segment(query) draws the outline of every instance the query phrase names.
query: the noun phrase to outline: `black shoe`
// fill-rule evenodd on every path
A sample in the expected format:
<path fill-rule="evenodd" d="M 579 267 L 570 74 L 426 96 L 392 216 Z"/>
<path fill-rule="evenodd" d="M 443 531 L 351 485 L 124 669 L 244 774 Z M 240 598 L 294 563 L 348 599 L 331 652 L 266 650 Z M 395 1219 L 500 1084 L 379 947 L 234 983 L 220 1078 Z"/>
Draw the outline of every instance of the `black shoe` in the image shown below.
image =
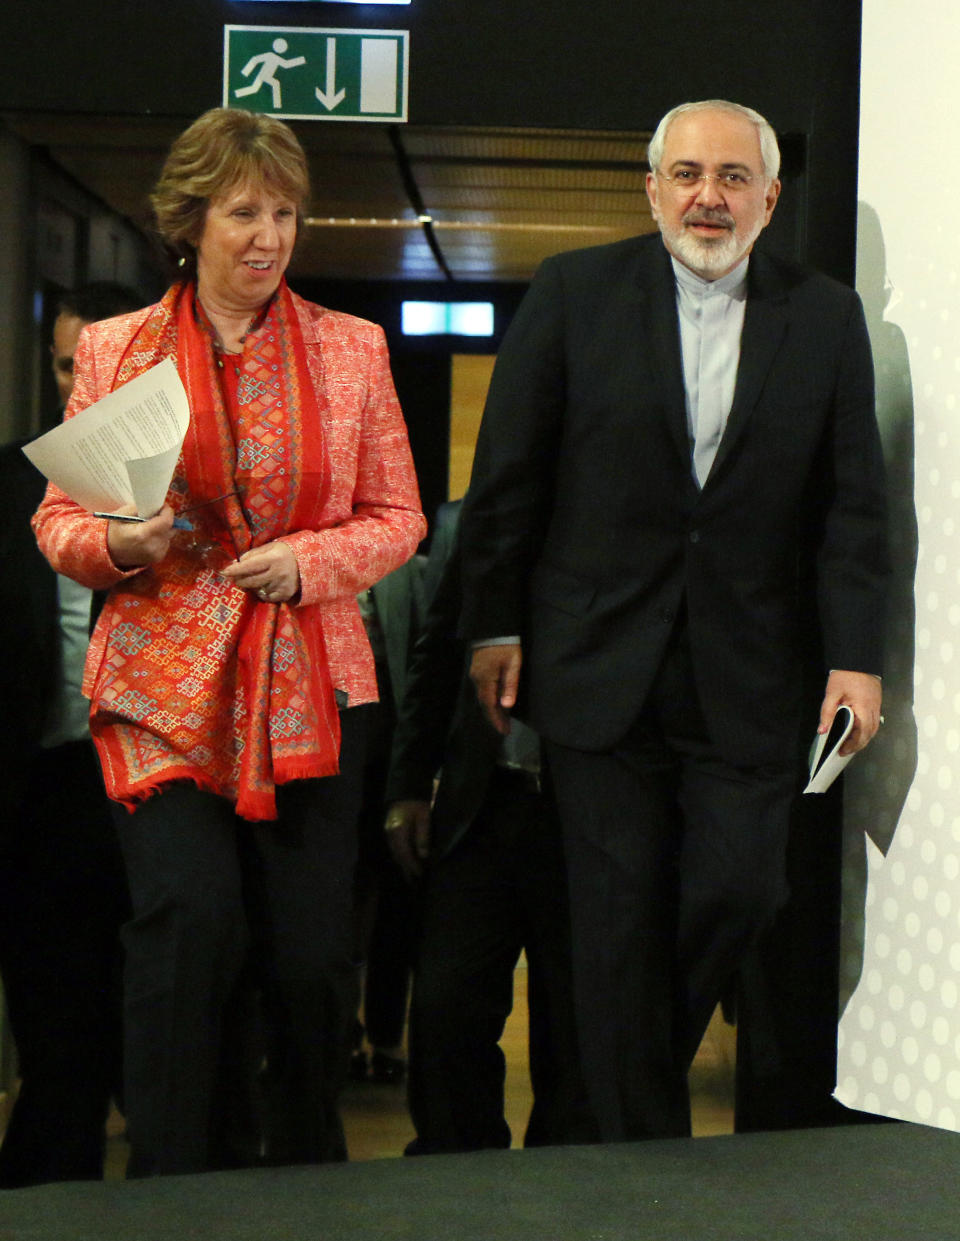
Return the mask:
<path fill-rule="evenodd" d="M 373 1081 L 382 1084 L 398 1085 L 402 1083 L 405 1077 L 406 1065 L 404 1060 L 379 1051 L 374 1051 L 371 1060 L 371 1076 Z"/>

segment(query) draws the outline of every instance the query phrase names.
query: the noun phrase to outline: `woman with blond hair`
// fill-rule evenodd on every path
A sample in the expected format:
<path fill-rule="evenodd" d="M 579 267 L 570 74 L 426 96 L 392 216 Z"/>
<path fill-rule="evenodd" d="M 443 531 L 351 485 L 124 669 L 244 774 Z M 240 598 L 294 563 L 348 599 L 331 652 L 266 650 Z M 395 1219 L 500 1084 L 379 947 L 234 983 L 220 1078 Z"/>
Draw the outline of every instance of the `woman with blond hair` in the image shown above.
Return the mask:
<path fill-rule="evenodd" d="M 380 328 L 304 301 L 290 291 L 284 277 L 309 191 L 305 156 L 290 128 L 274 118 L 219 108 L 204 114 L 174 142 L 152 199 L 159 233 L 178 263 L 177 279 L 157 305 L 85 329 L 75 356 L 76 380 L 67 418 L 167 357 L 174 360 L 189 397 L 190 423 L 165 506 L 143 523 L 98 520 L 51 485 L 34 520 L 39 545 L 57 570 L 109 595 L 91 641 L 85 676 L 92 731 L 116 816 L 135 912 L 126 929 L 125 1084 L 132 1175 L 200 1171 L 219 1162 L 212 1148 L 224 1011 L 252 943 L 279 1050 L 271 1064 L 279 1124 L 268 1136 L 268 1158 L 280 1163 L 346 1157 L 337 1105 L 354 1005 L 351 900 L 361 743 L 352 708 L 376 698 L 375 670 L 355 596 L 411 556 L 425 530 L 410 453 Z"/>

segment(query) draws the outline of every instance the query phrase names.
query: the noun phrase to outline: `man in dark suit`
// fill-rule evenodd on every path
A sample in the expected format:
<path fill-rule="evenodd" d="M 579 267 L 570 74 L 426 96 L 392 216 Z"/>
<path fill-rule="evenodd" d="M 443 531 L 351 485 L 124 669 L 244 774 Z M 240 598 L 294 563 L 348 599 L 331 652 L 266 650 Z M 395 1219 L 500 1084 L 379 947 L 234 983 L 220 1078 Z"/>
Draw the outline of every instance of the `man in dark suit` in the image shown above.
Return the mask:
<path fill-rule="evenodd" d="M 0 976 L 18 1056 L 20 1088 L 0 1151 L 0 1189 L 57 1180 L 96 1179 L 103 1174 L 105 1124 L 111 1093 L 120 1083 L 120 924 L 128 917 L 126 883 L 102 781 L 87 726 L 88 705 L 79 689 L 91 618 L 92 593 L 55 574 L 37 547 L 29 522 L 44 493 L 45 480 L 14 443 L 0 448 L 0 474 L 4 500 L 0 536 L 0 647 L 5 652 L 0 674 L 0 701 L 7 724 L 0 771 L 6 806 L 0 826 Z M 64 295 L 53 326 L 52 365 L 62 406 L 72 387 L 73 352 L 83 325 L 137 307 L 139 298 L 120 286 L 104 282 Z"/>
<path fill-rule="evenodd" d="M 455 632 L 461 604 L 459 557 L 452 520 L 434 530 L 427 579 L 437 585 L 411 661 L 397 725 L 388 782 L 387 840 L 397 861 L 411 880 L 421 879 L 422 918 L 415 963 L 410 1028 L 409 1102 L 417 1136 L 406 1153 L 425 1154 L 510 1146 L 511 1134 L 504 1116 L 504 1058 L 498 1044 L 512 1006 L 514 968 L 525 948 L 528 968 L 530 1070 L 534 1101 L 524 1139 L 527 1146 L 595 1139 L 578 1067 L 569 960 L 569 922 L 559 829 L 552 800 L 541 782 L 538 740 L 531 730 L 519 726 L 505 739 L 485 721 L 467 674 L 467 652 Z M 439 780 L 431 812 L 434 777 L 439 770 Z M 453 506 L 444 506 L 444 516 L 455 517 Z"/>
<path fill-rule="evenodd" d="M 504 732 L 520 686 L 522 712 L 543 735 L 563 823 L 570 883 L 578 1025 L 585 1077 L 605 1140 L 689 1133 L 686 1072 L 717 1001 L 747 949 L 784 899 L 784 854 L 799 738 L 801 592 L 807 555 L 822 631 L 824 694 L 818 728 L 825 730 L 841 702 L 857 717 L 847 751 L 865 746 L 879 725 L 882 616 L 886 570 L 884 486 L 874 411 L 871 353 L 856 294 L 824 277 L 751 252 L 777 203 L 779 158 L 774 132 L 758 113 L 723 101 L 705 101 L 668 112 L 650 143 L 647 191 L 661 235 L 560 255 L 543 264 L 503 343 L 491 385 L 464 515 L 464 636 L 474 644 L 472 674 L 488 717 Z"/>

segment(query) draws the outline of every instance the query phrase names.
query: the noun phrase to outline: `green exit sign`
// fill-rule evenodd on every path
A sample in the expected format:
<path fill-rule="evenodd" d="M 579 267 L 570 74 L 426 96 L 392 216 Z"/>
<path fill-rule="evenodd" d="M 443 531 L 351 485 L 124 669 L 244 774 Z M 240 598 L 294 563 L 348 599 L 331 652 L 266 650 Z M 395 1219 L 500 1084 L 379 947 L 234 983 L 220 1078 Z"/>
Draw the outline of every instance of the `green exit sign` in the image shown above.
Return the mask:
<path fill-rule="evenodd" d="M 223 105 L 242 108 L 290 119 L 360 121 L 407 121 L 408 31 L 366 29 L 360 30 L 225 25 L 224 31 Z"/>

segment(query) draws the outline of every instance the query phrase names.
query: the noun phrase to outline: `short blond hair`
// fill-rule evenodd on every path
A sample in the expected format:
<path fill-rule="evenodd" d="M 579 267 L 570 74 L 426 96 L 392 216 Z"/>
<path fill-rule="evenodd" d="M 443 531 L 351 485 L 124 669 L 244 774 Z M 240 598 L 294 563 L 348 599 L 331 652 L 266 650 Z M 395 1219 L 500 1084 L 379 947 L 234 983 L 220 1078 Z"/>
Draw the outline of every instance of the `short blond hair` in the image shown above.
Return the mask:
<path fill-rule="evenodd" d="M 205 112 L 174 141 L 151 197 L 157 231 L 166 248 L 179 263 L 179 276 L 192 279 L 196 269 L 196 247 L 202 233 L 209 203 L 213 198 L 244 184 L 260 185 L 291 200 L 297 207 L 298 225 L 302 222 L 303 210 L 309 196 L 309 177 L 305 153 L 289 126 L 271 116 L 242 110 L 219 107 Z"/>

